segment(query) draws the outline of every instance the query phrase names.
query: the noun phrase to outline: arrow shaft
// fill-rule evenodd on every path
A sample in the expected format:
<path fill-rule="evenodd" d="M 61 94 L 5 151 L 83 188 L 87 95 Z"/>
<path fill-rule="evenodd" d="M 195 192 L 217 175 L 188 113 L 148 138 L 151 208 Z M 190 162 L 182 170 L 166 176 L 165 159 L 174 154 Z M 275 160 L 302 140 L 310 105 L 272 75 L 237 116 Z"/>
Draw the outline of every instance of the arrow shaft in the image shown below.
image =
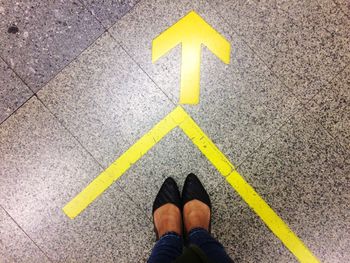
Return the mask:
<path fill-rule="evenodd" d="M 199 102 L 200 82 L 200 71 L 201 49 L 201 43 L 192 39 L 188 40 L 190 41 L 183 42 L 182 47 L 182 54 L 181 75 L 180 98 L 180 104 L 196 104 Z"/>

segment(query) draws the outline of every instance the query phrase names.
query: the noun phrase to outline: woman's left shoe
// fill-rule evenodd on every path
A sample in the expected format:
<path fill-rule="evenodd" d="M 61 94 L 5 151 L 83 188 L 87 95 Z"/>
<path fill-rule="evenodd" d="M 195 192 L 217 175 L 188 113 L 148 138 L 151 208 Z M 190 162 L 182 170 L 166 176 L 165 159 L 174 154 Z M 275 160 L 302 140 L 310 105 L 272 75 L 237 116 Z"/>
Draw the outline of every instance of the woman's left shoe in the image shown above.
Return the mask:
<path fill-rule="evenodd" d="M 159 238 L 159 234 L 154 221 L 154 212 L 163 205 L 171 203 L 172 204 L 179 208 L 179 211 L 183 210 L 182 209 L 180 193 L 177 185 L 174 179 L 170 177 L 168 177 L 164 182 L 161 187 L 157 195 L 153 204 L 152 212 L 154 225 L 154 230 L 156 235 L 157 241 Z"/>
<path fill-rule="evenodd" d="M 183 210 L 186 210 L 184 209 L 186 205 L 186 204 L 194 200 L 200 201 L 201 203 L 209 208 L 209 216 L 208 229 L 207 229 L 210 234 L 211 230 L 211 207 L 212 209 L 210 198 L 204 187 L 197 176 L 195 174 L 191 173 L 186 177 L 182 192 L 182 202 Z M 187 214 L 183 211 L 184 221 L 186 226 L 185 214 Z M 191 229 L 186 229 L 187 232 Z"/>

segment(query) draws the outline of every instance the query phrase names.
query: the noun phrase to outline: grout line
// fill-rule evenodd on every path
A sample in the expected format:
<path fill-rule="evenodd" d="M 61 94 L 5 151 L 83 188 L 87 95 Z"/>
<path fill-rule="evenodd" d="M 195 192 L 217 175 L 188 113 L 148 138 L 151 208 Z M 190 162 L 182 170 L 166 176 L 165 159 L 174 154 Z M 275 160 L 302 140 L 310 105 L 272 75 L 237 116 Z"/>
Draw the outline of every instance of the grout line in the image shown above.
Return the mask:
<path fill-rule="evenodd" d="M 306 105 L 301 104 L 301 107 L 296 111 L 289 116 L 287 118 L 281 125 L 264 140 L 254 149 L 245 157 L 243 159 L 236 167 L 237 168 L 240 166 L 250 158 L 253 154 L 257 153 L 260 148 L 264 145 L 266 144 L 266 142 L 276 134 L 281 131 L 282 128 L 296 115 L 301 111 L 307 109 Z M 323 124 L 316 119 L 314 119 L 315 122 L 320 126 L 321 126 L 324 131 L 340 146 L 342 151 L 346 154 L 344 158 L 347 159 L 347 149 L 338 141 L 338 139 L 333 136 L 323 125 Z M 348 67 L 350 67 L 350 64 L 346 66 L 331 79 L 330 82 L 334 80 L 339 75 Z M 310 99 L 307 101 L 309 102 L 322 91 L 323 90 L 321 90 Z M 331 85 L 331 82 L 327 84 Z M 350 157 L 350 153 L 349 155 L 348 157 Z"/>
<path fill-rule="evenodd" d="M 304 101 L 300 100 L 299 96 L 294 93 L 292 88 L 285 84 L 283 77 L 281 77 L 270 67 L 254 48 L 250 46 L 243 36 L 238 32 L 235 29 L 234 25 L 233 25 L 227 20 L 226 20 L 224 16 L 222 16 L 221 12 L 214 7 L 208 0 L 205 0 L 215 11 L 218 15 L 230 28 L 233 32 L 239 36 L 241 40 L 261 61 L 269 70 L 272 74 L 291 94 L 292 95 L 301 103 L 299 104 L 305 105 L 309 103 L 320 91 L 316 92 L 311 98 L 304 102 Z M 292 24 L 299 28 L 302 28 L 302 26 L 296 22 L 294 18 L 290 17 L 289 13 L 283 9 L 276 6 L 276 8 L 286 14 L 286 17 L 287 15 L 289 19 L 291 19 Z M 335 77 L 336 76 L 340 74 L 347 66 L 346 66 L 338 72 L 333 77 L 328 80 L 325 80 L 326 84 L 324 85 L 328 85 Z M 321 28 L 321 29 L 326 31 L 326 29 L 322 27 Z M 236 7 L 235 6 L 234 10 L 238 8 Z M 269 5 L 272 9 L 273 7 Z M 315 83 L 314 81 L 311 85 Z"/>
<path fill-rule="evenodd" d="M 8 116 L 2 121 L 1 120 L 0 125 L 3 123 L 11 116 L 20 108 L 26 103 L 36 94 L 67 67 L 77 60 L 78 57 L 89 48 L 94 45 L 97 41 L 103 34 L 107 32 L 111 35 L 108 31 L 115 23 L 108 28 L 105 27 L 102 23 L 82 2 L 83 1 L 79 0 L 80 2 L 83 6 L 93 17 L 101 26 L 104 30 L 96 37 L 84 48 L 65 65 L 61 68 L 50 78 L 45 82 L 42 85 L 36 92 L 31 88 L 29 84 L 26 83 L 26 82 L 5 59 L 0 56 L 0 58 L 8 67 L 26 86 L 33 94 Z M 122 16 L 118 19 L 118 20 L 131 11 L 140 1 L 140 0 L 132 7 L 132 8 Z"/>
<path fill-rule="evenodd" d="M 42 100 L 35 94 L 34 96 L 38 99 L 38 100 L 53 117 L 69 134 L 82 148 L 96 163 L 102 170 L 103 171 L 106 169 L 93 155 L 80 141 L 70 130 L 70 129 L 66 127 L 62 121 L 54 114 Z M 118 184 L 117 184 L 119 189 L 129 198 L 131 202 L 135 204 L 137 208 L 139 208 L 143 215 L 144 214 L 149 220 L 149 216 L 147 216 L 146 211 L 142 209 L 140 205 L 134 201 L 130 195 Z M 113 182 L 116 183 L 118 182 Z"/>
<path fill-rule="evenodd" d="M 42 85 L 35 93 L 33 90 L 24 80 L 21 76 L 17 74 L 17 73 L 5 60 L 0 57 L 6 64 L 15 74 L 27 87 L 33 94 L 24 102 L 14 111 L 0 123 L 0 125 L 5 121 L 11 116 L 20 108 L 26 103 L 51 81 L 67 67 L 69 66 L 76 61 L 79 56 L 89 48 L 96 43 L 96 41 L 107 31 L 103 30 L 103 32 L 96 37 L 96 38 L 92 40 L 93 41 L 89 44 L 83 49 L 74 57 L 73 57 L 71 61 L 70 61 L 60 69 L 50 78 L 44 83 Z"/>
<path fill-rule="evenodd" d="M 267 139 L 260 143 L 260 144 L 252 153 L 247 155 L 237 166 L 238 167 L 240 165 L 258 149 L 261 145 L 266 143 L 266 141 L 274 135 L 295 115 L 302 109 L 312 101 L 324 89 L 321 89 L 311 96 L 308 100 L 304 102 L 300 100 L 299 96 L 296 95 L 289 86 L 285 84 L 284 80 L 274 71 L 271 69 L 265 61 L 248 43 L 234 28 L 234 26 L 223 17 L 219 11 L 215 7 L 211 5 L 210 1 L 205 0 L 213 9 L 224 22 L 229 26 L 232 31 L 240 37 L 242 42 L 246 45 L 269 70 L 274 77 L 283 85 L 300 104 L 303 107 L 288 117 L 286 121 L 271 134 Z M 335 78 L 339 76 L 346 68 L 350 66 L 350 64 L 344 66 L 341 70 L 335 73 L 333 77 L 328 80 L 325 80 L 324 86 L 329 86 Z M 276 7 L 287 15 L 291 20 L 294 25 L 300 28 L 301 26 L 295 22 L 293 18 L 290 17 L 288 12 L 278 7 Z M 346 152 L 346 150 L 342 144 L 340 144 L 338 140 L 330 134 L 326 128 L 318 121 L 316 120 L 321 126 L 334 140 L 336 142 L 341 145 Z M 322 31 L 326 29 L 322 27 Z M 237 5 L 234 9 L 237 9 Z"/>
<path fill-rule="evenodd" d="M 17 108 L 8 116 L 2 121 L 0 122 L 0 126 L 8 119 L 14 114 L 32 98 L 36 95 L 34 93 L 30 96 Z"/>
<path fill-rule="evenodd" d="M 3 209 L 7 216 L 10 217 L 10 218 L 17 226 L 33 243 L 43 254 L 50 262 L 54 262 L 53 261 L 39 246 L 26 232 L 17 222 L 8 212 L 2 205 L 0 205 L 1 209 Z"/>
<path fill-rule="evenodd" d="M 291 95 L 295 97 L 300 104 L 304 104 L 303 103 L 298 96 L 294 93 L 292 89 L 284 83 L 283 79 L 280 78 L 265 61 L 259 54 L 259 53 L 254 50 L 248 43 L 242 35 L 234 29 L 234 25 L 232 25 L 229 21 L 225 19 L 226 18 L 220 14 L 222 13 L 215 8 L 208 0 L 205 0 L 226 24 L 233 32 L 233 33 L 237 35 L 240 39 L 252 52 L 267 68 L 274 77 L 287 89 L 290 94 Z M 228 32 L 230 35 L 232 38 L 232 33 Z"/>
<path fill-rule="evenodd" d="M 11 114 L 4 119 L 5 120 L 0 121 L 0 126 L 3 123 L 16 112 L 26 103 L 33 97 L 35 93 L 34 92 L 25 81 L 10 65 L 7 61 L 0 56 L 0 60 L 3 61 L 8 68 L 28 89 L 32 93 L 24 102 L 11 112 Z"/>
<path fill-rule="evenodd" d="M 262 146 L 266 144 L 267 140 L 268 141 L 278 133 L 279 133 L 284 126 L 296 115 L 302 110 L 304 109 L 304 106 L 302 104 L 301 107 L 294 112 L 289 115 L 284 122 L 283 122 L 273 131 L 271 133 L 267 138 L 260 142 L 258 146 L 253 149 L 249 154 L 248 153 L 236 167 L 235 165 L 236 170 L 238 168 L 244 163 L 253 155 L 258 152 L 258 151 Z"/>
<path fill-rule="evenodd" d="M 12 68 L 10 64 L 2 57 L 0 55 L 0 58 L 7 66 L 16 76 L 17 77 L 18 77 L 32 93 L 35 93 L 29 85 L 30 84 L 27 84 L 25 80 L 16 72 L 14 68 Z"/>
<path fill-rule="evenodd" d="M 345 71 L 345 69 L 349 67 L 350 69 L 350 63 L 348 64 L 341 69 L 341 70 L 334 74 L 334 75 L 330 80 L 326 80 L 327 83 L 323 86 L 328 86 L 332 85 L 332 83 L 341 73 Z M 322 92 L 323 89 L 320 90 L 313 95 L 306 103 L 312 102 L 311 101 L 312 99 L 314 102 L 314 99 L 318 94 Z"/>
<path fill-rule="evenodd" d="M 71 61 L 70 61 L 65 65 L 61 68 L 45 82 L 43 84 L 35 93 L 36 94 L 42 89 L 50 82 L 54 79 L 64 70 L 72 64 L 77 61 L 77 60 L 80 56 L 83 53 L 96 43 L 101 36 L 106 33 L 106 32 L 103 27 L 103 31 L 97 36 L 84 48 L 75 56 L 73 57 Z"/>
<path fill-rule="evenodd" d="M 269 140 L 279 132 L 294 116 L 298 114 L 301 110 L 306 109 L 306 105 L 301 104 L 299 109 L 294 112 L 289 116 L 286 119 L 281 125 L 264 140 L 254 149 L 245 157 L 243 159 L 236 167 L 237 168 L 240 166 L 250 158 L 253 154 L 257 153 L 260 148 Z M 342 150 L 346 153 L 348 151 L 344 147 L 320 122 L 316 119 L 315 120 L 323 129 L 327 134 L 329 134 L 334 141 L 341 146 Z M 337 77 L 348 67 L 350 68 L 350 64 L 348 65 L 347 65 L 339 72 L 329 81 L 328 85 L 331 85 L 331 82 Z M 320 91 L 307 101 L 307 103 L 314 99 L 314 97 L 322 91 L 321 89 Z M 350 153 L 349 156 L 350 158 Z"/>
<path fill-rule="evenodd" d="M 135 4 L 126 12 L 120 16 L 117 17 L 116 21 L 109 26 L 105 26 L 101 20 L 97 17 L 97 15 L 93 13 L 94 12 L 90 10 L 84 2 L 83 0 L 78 0 L 91 15 L 95 17 L 95 18 L 101 25 L 106 31 L 110 31 L 108 30 L 113 27 L 118 21 L 119 20 L 129 13 L 139 4 L 141 0 L 137 0 Z"/>
<path fill-rule="evenodd" d="M 141 70 L 143 72 L 147 75 L 147 76 L 154 84 L 169 100 L 174 106 L 177 106 L 177 104 L 173 101 L 171 97 L 169 97 L 167 93 L 161 88 L 160 87 L 153 79 L 134 58 L 123 45 L 119 40 L 114 37 L 114 36 L 110 31 L 111 28 L 116 25 L 117 22 L 123 17 L 129 13 L 139 4 L 141 0 L 138 0 L 134 6 L 127 11 L 127 12 L 117 19 L 117 21 L 110 26 L 108 27 L 104 26 L 102 22 L 96 15 L 91 12 L 89 8 L 88 9 L 82 1 L 83 0 L 79 0 L 84 6 L 101 24 L 109 34 L 111 38 L 113 38 L 123 50 L 131 59 Z"/>
<path fill-rule="evenodd" d="M 147 75 L 147 76 L 162 93 L 167 97 L 170 102 L 171 103 L 175 106 L 177 106 L 177 105 L 167 93 L 161 88 L 160 87 L 153 79 L 133 57 L 122 44 L 122 43 L 115 39 L 113 35 L 110 32 L 111 37 L 116 41 L 123 50 L 131 59 L 141 70 L 143 72 Z"/>

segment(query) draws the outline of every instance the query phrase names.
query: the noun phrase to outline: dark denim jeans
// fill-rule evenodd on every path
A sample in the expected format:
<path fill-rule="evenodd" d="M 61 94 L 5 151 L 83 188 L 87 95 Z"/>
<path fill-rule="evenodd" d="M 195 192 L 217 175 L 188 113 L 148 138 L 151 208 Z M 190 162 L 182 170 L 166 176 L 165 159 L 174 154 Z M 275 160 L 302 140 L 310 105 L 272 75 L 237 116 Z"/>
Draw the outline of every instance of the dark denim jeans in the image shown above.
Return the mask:
<path fill-rule="evenodd" d="M 200 248 L 209 259 L 214 262 L 223 263 L 231 263 L 233 262 L 227 254 L 225 250 L 221 244 L 208 233 L 209 232 L 202 228 L 195 228 L 190 231 L 188 235 L 186 244 L 191 245 L 195 245 Z M 162 236 L 156 243 L 154 247 L 148 260 L 148 263 L 169 263 L 173 261 L 181 255 L 182 253 L 184 243 L 182 238 L 177 234 L 173 232 L 169 232 Z"/>

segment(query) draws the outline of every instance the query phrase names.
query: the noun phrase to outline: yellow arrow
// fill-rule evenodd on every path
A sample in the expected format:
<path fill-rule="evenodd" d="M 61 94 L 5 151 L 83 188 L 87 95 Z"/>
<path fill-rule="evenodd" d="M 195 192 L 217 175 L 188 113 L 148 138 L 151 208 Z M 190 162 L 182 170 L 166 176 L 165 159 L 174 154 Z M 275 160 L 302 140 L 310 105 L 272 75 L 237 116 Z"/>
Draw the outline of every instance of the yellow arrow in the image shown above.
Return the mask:
<path fill-rule="evenodd" d="M 201 53 L 201 44 L 203 44 L 212 52 L 225 63 L 228 64 L 230 59 L 230 43 L 223 37 L 196 13 L 192 11 L 154 39 L 152 43 L 152 63 L 157 60 L 170 50 L 182 42 L 182 54 L 181 77 L 180 104 L 197 104 L 199 101 L 200 65 Z"/>

